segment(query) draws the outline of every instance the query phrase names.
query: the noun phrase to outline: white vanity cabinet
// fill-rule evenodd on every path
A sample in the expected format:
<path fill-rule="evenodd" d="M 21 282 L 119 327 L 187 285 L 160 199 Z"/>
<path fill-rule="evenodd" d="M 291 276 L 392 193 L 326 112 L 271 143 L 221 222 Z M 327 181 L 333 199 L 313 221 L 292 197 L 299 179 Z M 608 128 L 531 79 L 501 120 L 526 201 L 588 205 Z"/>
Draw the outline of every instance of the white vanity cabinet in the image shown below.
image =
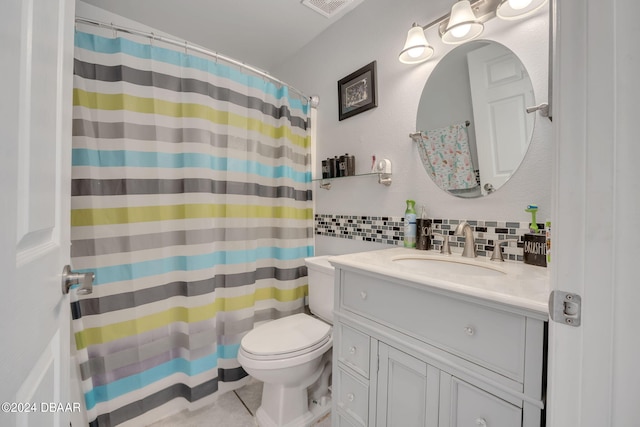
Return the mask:
<path fill-rule="evenodd" d="M 339 256 L 332 264 L 336 267 L 335 292 L 333 370 L 333 426 L 361 427 L 365 426 L 388 427 L 537 427 L 544 426 L 544 372 L 546 329 L 546 313 L 475 296 L 456 290 L 423 283 L 356 267 L 349 263 L 342 263 Z"/>

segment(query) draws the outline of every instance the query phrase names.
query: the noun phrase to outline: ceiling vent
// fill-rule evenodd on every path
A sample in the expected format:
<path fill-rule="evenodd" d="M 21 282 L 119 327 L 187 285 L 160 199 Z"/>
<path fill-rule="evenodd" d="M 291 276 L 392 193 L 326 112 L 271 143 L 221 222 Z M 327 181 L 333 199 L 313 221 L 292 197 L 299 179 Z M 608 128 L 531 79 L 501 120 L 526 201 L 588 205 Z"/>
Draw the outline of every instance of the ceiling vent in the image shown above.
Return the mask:
<path fill-rule="evenodd" d="M 362 2 L 364 0 L 302 0 L 302 4 L 319 13 L 327 18 L 330 18 L 347 11 L 350 10 Z"/>

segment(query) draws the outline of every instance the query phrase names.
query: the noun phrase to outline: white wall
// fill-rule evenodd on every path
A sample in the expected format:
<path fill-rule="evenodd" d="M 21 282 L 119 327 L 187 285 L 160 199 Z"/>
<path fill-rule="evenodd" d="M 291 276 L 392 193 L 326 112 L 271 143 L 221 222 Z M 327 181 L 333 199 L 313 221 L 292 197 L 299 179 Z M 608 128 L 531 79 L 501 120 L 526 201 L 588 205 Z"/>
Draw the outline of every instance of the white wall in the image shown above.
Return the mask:
<path fill-rule="evenodd" d="M 496 193 L 481 199 L 466 200 L 449 195 L 435 186 L 425 172 L 409 134 L 416 131 L 416 112 L 425 82 L 439 59 L 453 47 L 441 43 L 434 27 L 425 33 L 436 51 L 432 60 L 416 65 L 404 65 L 397 60 L 408 30 L 413 22 L 424 24 L 444 14 L 451 5 L 450 1 L 440 0 L 429 2 L 421 0 L 367 0 L 315 39 L 300 52 L 271 73 L 310 95 L 319 94 L 317 155 L 315 161 L 347 152 L 356 155 L 356 172 L 364 172 L 370 168 L 372 154 L 378 159 L 386 157 L 393 161 L 393 184 L 389 187 L 378 185 L 375 177 L 362 177 L 335 181 L 330 191 L 315 188 L 317 213 L 362 215 L 403 216 L 406 198 L 416 199 L 417 205 L 426 204 L 430 216 L 440 218 L 527 221 L 530 217 L 524 211 L 526 204 L 537 203 L 540 207 L 538 220 L 550 217 L 552 144 L 551 121 L 538 116 L 531 146 L 526 158 L 518 171 L 508 183 Z M 532 76 L 536 102 L 547 102 L 548 48 L 548 18 L 545 10 L 528 20 L 510 23 L 496 19 L 489 21 L 481 38 L 495 40 L 505 45 L 518 55 Z M 337 81 L 373 60 L 377 60 L 378 82 L 378 107 L 342 121 L 338 121 Z"/>

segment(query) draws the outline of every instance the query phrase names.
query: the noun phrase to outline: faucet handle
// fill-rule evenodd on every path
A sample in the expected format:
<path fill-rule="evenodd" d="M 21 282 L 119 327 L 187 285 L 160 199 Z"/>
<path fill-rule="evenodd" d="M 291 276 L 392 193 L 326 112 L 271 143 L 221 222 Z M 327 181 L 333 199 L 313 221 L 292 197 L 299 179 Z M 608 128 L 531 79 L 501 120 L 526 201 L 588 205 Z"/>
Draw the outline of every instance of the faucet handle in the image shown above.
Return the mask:
<path fill-rule="evenodd" d="M 492 253 L 492 255 L 490 259 L 491 261 L 504 262 L 504 259 L 502 251 L 502 246 L 508 246 L 510 242 L 515 240 L 503 240 L 494 245 L 494 249 Z"/>
<path fill-rule="evenodd" d="M 440 252 L 442 254 L 450 255 L 451 254 L 451 250 L 450 248 L 448 232 L 445 230 L 443 230 L 442 235 L 443 241 Z"/>

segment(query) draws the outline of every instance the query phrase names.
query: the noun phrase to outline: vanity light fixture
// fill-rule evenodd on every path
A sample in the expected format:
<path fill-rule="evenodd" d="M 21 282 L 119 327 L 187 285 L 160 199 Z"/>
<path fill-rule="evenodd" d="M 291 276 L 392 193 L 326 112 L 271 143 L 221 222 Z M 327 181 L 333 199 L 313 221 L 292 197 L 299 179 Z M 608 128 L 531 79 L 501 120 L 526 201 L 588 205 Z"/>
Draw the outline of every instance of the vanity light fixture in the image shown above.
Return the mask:
<path fill-rule="evenodd" d="M 424 33 L 424 29 L 420 26 L 419 27 L 415 22 L 412 27 L 408 32 L 406 41 L 403 49 L 400 53 L 399 58 L 400 62 L 407 64 L 414 64 L 422 62 L 430 58 L 434 54 L 434 49 L 429 44 Z"/>
<path fill-rule="evenodd" d="M 443 42 L 449 44 L 459 44 L 473 39 L 479 36 L 482 32 L 484 28 L 483 24 L 477 19 L 471 7 L 469 0 L 458 0 L 452 7 L 448 24 L 444 33 L 441 37 Z"/>
<path fill-rule="evenodd" d="M 547 3 L 547 0 L 502 0 L 498 6 L 496 12 L 497 17 L 506 20 L 514 20 L 526 17 L 532 14 L 542 7 Z"/>
<path fill-rule="evenodd" d="M 458 44 L 474 39 L 482 33 L 485 23 L 496 16 L 506 20 L 513 20 L 526 17 L 534 13 L 546 4 L 548 0 L 460 0 L 453 5 L 449 13 L 424 26 L 414 23 L 407 35 L 405 44 L 399 55 L 400 62 L 407 64 L 416 64 L 427 60 L 433 55 L 434 51 L 427 41 L 424 31 L 434 26 L 438 26 L 438 32 L 443 42 L 449 44 Z"/>

